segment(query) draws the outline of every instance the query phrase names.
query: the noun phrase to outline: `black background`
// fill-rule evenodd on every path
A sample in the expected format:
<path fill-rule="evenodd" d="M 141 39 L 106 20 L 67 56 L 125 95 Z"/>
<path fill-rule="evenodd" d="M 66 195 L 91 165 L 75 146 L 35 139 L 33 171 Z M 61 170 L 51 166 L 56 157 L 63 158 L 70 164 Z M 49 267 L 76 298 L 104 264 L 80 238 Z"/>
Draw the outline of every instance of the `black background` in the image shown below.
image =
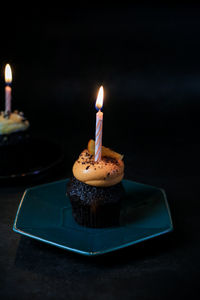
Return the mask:
<path fill-rule="evenodd" d="M 94 138 L 95 126 L 95 100 L 99 86 L 103 84 L 105 90 L 103 144 L 125 154 L 126 178 L 164 188 L 168 197 L 175 229 L 171 235 L 95 259 L 86 259 L 18 236 L 12 230 L 12 225 L 21 196 L 25 187 L 37 184 L 30 181 L 24 186 L 2 186 L 0 191 L 1 207 L 1 241 L 0 264 L 2 268 L 1 295 L 8 298 L 33 297 L 80 299 L 109 299 L 134 299 L 167 299 L 174 296 L 178 299 L 187 299 L 196 293 L 199 256 L 199 195 L 198 191 L 199 137 L 198 121 L 199 117 L 200 75 L 200 40 L 200 6 L 190 4 L 153 6 L 149 4 L 141 5 L 106 5 L 90 6 L 85 4 L 70 6 L 66 3 L 66 7 L 58 5 L 42 7 L 37 6 L 23 7 L 23 10 L 5 7 L 0 13 L 1 38 L 0 53 L 1 74 L 0 81 L 0 109 L 4 110 L 4 85 L 3 70 L 7 62 L 11 64 L 13 72 L 13 109 L 23 110 L 30 121 L 33 135 L 48 138 L 60 144 L 64 148 L 65 160 L 64 171 L 53 174 L 52 180 L 70 176 L 73 162 L 86 145 L 90 138 Z"/>

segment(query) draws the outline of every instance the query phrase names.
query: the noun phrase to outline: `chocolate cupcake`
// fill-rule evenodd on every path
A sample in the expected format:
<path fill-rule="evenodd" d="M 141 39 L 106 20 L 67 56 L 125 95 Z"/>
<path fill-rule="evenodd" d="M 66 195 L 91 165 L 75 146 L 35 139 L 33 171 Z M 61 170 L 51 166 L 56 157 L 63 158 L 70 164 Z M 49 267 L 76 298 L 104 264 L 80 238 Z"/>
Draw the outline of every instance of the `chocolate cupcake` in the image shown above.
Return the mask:
<path fill-rule="evenodd" d="M 15 112 L 11 113 L 0 112 L 0 147 L 5 147 L 17 145 L 21 144 L 25 142 L 26 142 L 29 137 L 29 123 L 24 116 L 23 112 L 13 111 Z"/>
<path fill-rule="evenodd" d="M 72 212 L 75 219 L 79 224 L 84 226 L 98 228 L 102 227 L 115 226 L 119 224 L 121 201 L 124 191 L 121 182 L 124 175 L 124 164 L 122 160 L 123 157 L 119 154 L 104 147 L 102 147 L 102 159 L 99 161 L 95 161 L 93 152 L 89 146 L 89 149 L 85 149 L 80 155 L 78 159 L 73 166 L 73 176 L 70 180 L 67 186 L 67 194 L 69 197 L 72 207 Z"/>

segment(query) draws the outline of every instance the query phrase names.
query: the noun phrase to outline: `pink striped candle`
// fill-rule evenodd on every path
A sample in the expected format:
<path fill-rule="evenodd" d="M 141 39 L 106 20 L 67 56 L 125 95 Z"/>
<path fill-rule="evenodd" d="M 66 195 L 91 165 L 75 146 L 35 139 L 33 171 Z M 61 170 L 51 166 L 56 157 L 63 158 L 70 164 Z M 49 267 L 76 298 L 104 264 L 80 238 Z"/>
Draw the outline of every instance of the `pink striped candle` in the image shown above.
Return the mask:
<path fill-rule="evenodd" d="M 12 73 L 11 68 L 9 64 L 6 64 L 5 71 L 5 84 L 6 82 L 5 91 L 5 112 L 7 113 L 11 112 L 11 92 L 12 90 L 10 84 L 11 86 L 12 80 Z"/>
<path fill-rule="evenodd" d="M 103 114 L 101 111 L 101 109 L 103 105 L 103 96 L 104 92 L 103 87 L 102 85 L 99 90 L 96 102 L 96 107 L 98 110 L 98 112 L 96 114 L 96 124 L 95 141 L 95 161 L 99 161 L 101 160 L 102 144 L 102 139 L 103 121 Z"/>

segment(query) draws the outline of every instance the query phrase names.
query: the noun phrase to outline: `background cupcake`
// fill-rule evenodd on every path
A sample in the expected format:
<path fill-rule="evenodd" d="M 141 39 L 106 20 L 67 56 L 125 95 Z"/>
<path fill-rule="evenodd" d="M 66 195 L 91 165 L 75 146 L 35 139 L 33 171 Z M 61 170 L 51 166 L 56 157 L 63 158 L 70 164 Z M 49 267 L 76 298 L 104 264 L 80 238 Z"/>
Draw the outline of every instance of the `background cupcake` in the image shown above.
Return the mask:
<path fill-rule="evenodd" d="M 2 112 L 0 114 L 0 147 L 5 146 L 12 146 L 14 145 L 21 144 L 27 140 L 29 136 L 29 121 L 25 118 L 23 113 L 16 110 L 12 113 L 8 113 Z"/>

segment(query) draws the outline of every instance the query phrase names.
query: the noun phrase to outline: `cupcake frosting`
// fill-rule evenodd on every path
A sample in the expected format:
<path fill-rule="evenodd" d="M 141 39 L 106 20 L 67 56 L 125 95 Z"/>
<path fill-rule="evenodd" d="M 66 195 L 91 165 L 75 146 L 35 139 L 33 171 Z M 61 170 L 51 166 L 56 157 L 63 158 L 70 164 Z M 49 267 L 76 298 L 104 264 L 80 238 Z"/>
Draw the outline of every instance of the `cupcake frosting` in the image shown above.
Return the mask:
<path fill-rule="evenodd" d="M 84 183 L 90 185 L 98 187 L 105 187 L 112 186 L 118 183 L 123 179 L 124 173 L 124 164 L 122 160 L 119 160 L 105 156 L 98 162 L 94 161 L 94 156 L 90 154 L 87 149 L 81 153 L 79 157 L 76 161 L 73 166 L 73 174 L 75 178 Z"/>
<path fill-rule="evenodd" d="M 29 121 L 24 118 L 23 113 L 19 113 L 16 111 L 7 115 L 6 116 L 4 112 L 0 112 L 0 135 L 7 134 L 9 134 L 20 131 L 25 131 L 29 126 Z"/>

